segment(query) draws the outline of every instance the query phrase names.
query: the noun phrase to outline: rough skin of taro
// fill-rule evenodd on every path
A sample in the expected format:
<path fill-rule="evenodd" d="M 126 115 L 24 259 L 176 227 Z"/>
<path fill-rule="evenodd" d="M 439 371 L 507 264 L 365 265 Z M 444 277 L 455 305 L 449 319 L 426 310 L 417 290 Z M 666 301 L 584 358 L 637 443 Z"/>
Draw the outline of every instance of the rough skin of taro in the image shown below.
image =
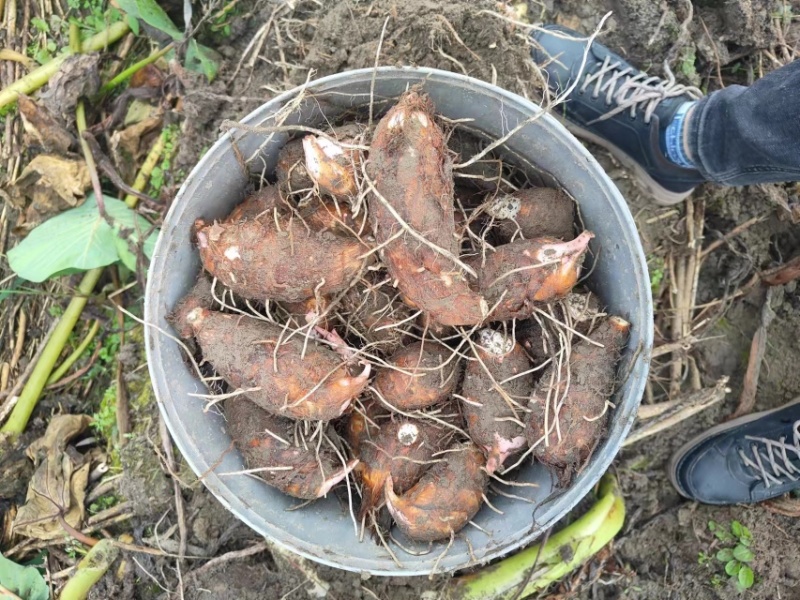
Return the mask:
<path fill-rule="evenodd" d="M 377 244 L 386 244 L 382 251 L 384 261 L 408 304 L 425 312 L 444 325 L 466 325 L 482 322 L 488 308 L 482 297 L 471 289 L 462 268 L 433 248 L 420 242 L 404 230 L 392 210 L 409 226 L 434 245 L 458 257 L 459 243 L 453 213 L 454 202 L 452 164 L 441 128 L 434 121 L 432 104 L 426 96 L 412 90 L 403 95 L 398 102 L 378 123 L 370 149 L 369 173 L 377 193 L 369 196 L 369 208 Z"/>
<path fill-rule="evenodd" d="M 354 216 L 348 203 L 318 196 L 313 196 L 309 205 L 305 207 L 301 214 L 308 225 L 318 231 L 328 230 L 345 235 L 355 235 L 362 236 L 367 233 L 365 211 L 361 211 L 358 216 Z"/>
<path fill-rule="evenodd" d="M 233 388 L 247 390 L 248 397 L 259 406 L 274 414 L 296 419 L 328 421 L 343 415 L 367 384 L 368 370 L 354 377 L 336 353 L 323 346 L 311 343 L 304 349 L 304 339 L 299 335 L 285 341 L 285 333 L 281 327 L 265 321 L 198 308 L 186 315 L 186 322 L 191 325 L 204 357 Z"/>
<path fill-rule="evenodd" d="M 192 340 L 194 335 L 194 330 L 187 318 L 192 311 L 200 308 L 205 309 L 209 309 L 213 307 L 215 302 L 213 296 L 211 282 L 207 276 L 201 272 L 197 280 L 191 289 L 178 303 L 173 310 L 167 317 L 167 321 L 175 328 L 180 338 L 187 340 Z"/>
<path fill-rule="evenodd" d="M 266 469 L 255 474 L 270 485 L 291 496 L 304 499 L 314 499 L 324 496 L 358 464 L 358 459 L 352 459 L 345 466 L 330 448 L 323 446 L 317 455 L 314 444 L 302 445 L 293 441 L 294 424 L 291 420 L 270 414 L 245 397 L 240 396 L 225 400 L 224 407 L 228 430 L 236 446 L 242 454 L 249 469 Z M 291 469 L 267 470 L 276 467 L 291 467 Z"/>
<path fill-rule="evenodd" d="M 372 398 L 366 398 L 360 405 L 356 404 L 347 417 L 345 424 L 344 436 L 349 446 L 353 456 L 359 456 L 361 452 L 361 445 L 364 439 L 371 439 L 377 436 L 381 430 L 381 426 L 391 415 L 390 411 L 380 402 Z"/>
<path fill-rule="evenodd" d="M 446 399 L 454 392 L 459 378 L 459 362 L 452 357 L 452 351 L 445 346 L 430 342 L 414 342 L 400 349 L 387 361 L 404 372 L 386 367 L 378 367 L 374 385 L 383 399 L 392 406 L 403 411 L 426 408 Z"/>
<path fill-rule="evenodd" d="M 496 218 L 495 227 L 499 236 L 506 242 L 522 237 L 528 239 L 547 237 L 565 240 L 574 239 L 574 202 L 563 191 L 552 188 L 526 188 L 507 195 L 498 196 L 488 207 L 486 213 Z"/>
<path fill-rule="evenodd" d="M 541 238 L 534 240 L 521 240 L 498 247 L 495 252 L 488 254 L 485 262 L 479 273 L 479 286 L 491 309 L 489 320 L 494 321 L 529 318 L 535 309 L 535 303 L 548 302 L 566 296 L 576 284 L 589 241 L 594 235 L 586 230 L 573 241 L 563 242 L 549 238 Z"/>
<path fill-rule="evenodd" d="M 201 219 L 196 220 L 195 227 L 200 256 L 205 269 L 240 296 L 261 301 L 268 299 L 290 302 L 302 301 L 317 294 L 324 295 L 344 290 L 363 268 L 366 260 L 360 257 L 367 249 L 356 238 L 339 235 L 329 231 L 321 232 L 311 230 L 297 218 L 277 217 L 269 213 L 257 218 L 237 223 L 216 223 L 208 225 Z"/>
<path fill-rule="evenodd" d="M 279 185 L 291 193 L 310 189 L 314 187 L 314 183 L 307 171 L 305 164 L 305 156 L 302 139 L 296 139 L 288 142 L 281 150 L 278 155 L 278 159 L 276 169 L 276 174 Z"/>
<path fill-rule="evenodd" d="M 480 360 L 468 361 L 461 394 L 466 400 L 462 402 L 462 409 L 465 415 L 471 439 L 487 454 L 487 470 L 490 474 L 501 467 L 506 459 L 526 447 L 524 428 L 515 421 L 524 422 L 527 414 L 521 407 L 526 405 L 533 387 L 533 374 L 520 375 L 531 370 L 532 366 L 523 348 L 510 337 L 498 331 L 484 329 L 479 332 L 475 353 Z"/>
<path fill-rule="evenodd" d="M 604 347 L 599 347 L 584 340 L 572 346 L 569 363 L 569 387 L 565 398 L 564 394 L 567 387 L 567 367 L 562 367 L 560 377 L 555 364 L 545 370 L 534 390 L 529 403 L 530 412 L 525 433 L 530 446 L 536 444 L 534 451 L 536 459 L 556 470 L 561 484 L 566 486 L 574 475 L 586 462 L 605 433 L 608 419 L 606 403 L 616 388 L 616 364 L 627 340 L 630 324 L 619 317 L 609 317 L 600 324 L 590 338 Z M 557 420 L 560 430 L 560 439 L 555 426 Z M 544 428 L 547 421 L 549 432 Z M 556 403 L 561 406 L 556 412 Z"/>
<path fill-rule="evenodd" d="M 576 331 L 585 336 L 597 320 L 605 315 L 596 296 L 590 292 L 579 292 L 573 291 L 564 298 L 562 303 L 553 305 L 554 315 L 558 321 L 569 323 Z M 517 322 L 516 337 L 536 363 L 543 362 L 555 354 L 559 348 L 559 343 L 557 333 L 552 325 L 546 318 L 542 318 L 544 329 L 536 319 L 533 318 Z"/>
<path fill-rule="evenodd" d="M 352 333 L 376 350 L 386 353 L 391 353 L 401 346 L 403 341 L 403 330 L 397 326 L 412 314 L 408 306 L 404 304 L 393 290 L 387 291 L 381 287 L 371 286 L 365 286 L 359 283 L 347 292 L 343 300 L 343 308 L 347 311 L 346 323 L 347 331 Z"/>
<path fill-rule="evenodd" d="M 224 223 L 233 224 L 248 220 L 254 219 L 269 212 L 270 214 L 276 207 L 280 210 L 287 209 L 289 205 L 284 200 L 278 187 L 274 185 L 267 185 L 246 197 L 244 201 L 237 205 L 231 213 L 225 218 Z"/>
<path fill-rule="evenodd" d="M 391 476 L 398 491 L 402 492 L 411 487 L 428 467 L 433 454 L 444 447 L 442 443 L 446 433 L 441 426 L 437 426 L 433 422 L 406 418 L 398 418 L 394 420 L 382 423 L 380 429 L 374 437 L 366 437 L 361 442 L 358 457 L 360 461 L 355 473 L 361 482 L 363 495 L 359 515 L 359 520 L 363 519 L 369 511 L 379 508 L 383 502 L 383 490 L 386 479 Z"/>
<path fill-rule="evenodd" d="M 398 527 L 411 539 L 421 541 L 434 541 L 448 539 L 462 528 L 473 518 L 480 508 L 488 481 L 488 477 L 484 469 L 485 459 L 481 450 L 471 442 L 456 446 L 455 451 L 440 455 L 443 460 L 433 465 L 411 489 L 401 496 L 396 495 L 391 478 L 387 478 L 385 485 L 386 504 Z"/>

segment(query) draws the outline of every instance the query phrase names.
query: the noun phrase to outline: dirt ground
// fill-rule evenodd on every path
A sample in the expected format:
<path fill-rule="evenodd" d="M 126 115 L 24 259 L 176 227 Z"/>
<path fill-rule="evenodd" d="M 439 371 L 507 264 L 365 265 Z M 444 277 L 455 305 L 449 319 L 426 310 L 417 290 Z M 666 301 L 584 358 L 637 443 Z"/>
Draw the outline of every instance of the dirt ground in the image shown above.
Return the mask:
<path fill-rule="evenodd" d="M 759 322 L 766 291 L 756 285 L 737 298 L 731 298 L 756 272 L 779 264 L 800 252 L 800 230 L 788 208 L 799 201 L 800 186 L 794 185 L 724 189 L 705 185 L 693 195 L 694 206 L 704 205 L 704 246 L 749 220 L 761 219 L 711 253 L 702 264 L 695 303 L 698 307 L 724 299 L 704 314 L 696 334 L 705 340 L 689 349 L 704 387 L 727 375 L 731 391 L 724 401 L 680 424 L 623 450 L 612 465 L 624 492 L 628 516 L 622 534 L 586 568 L 548 591 L 550 597 L 592 599 L 649 599 L 800 598 L 800 521 L 758 506 L 710 507 L 684 501 L 669 483 L 665 468 L 672 452 L 701 430 L 723 421 L 735 409 L 741 390 L 751 342 Z M 198 78 L 185 92 L 181 143 L 173 170 L 187 174 L 217 137 L 222 119 L 239 119 L 276 94 L 312 78 L 356 68 L 372 67 L 385 25 L 379 64 L 427 66 L 469 74 L 538 101 L 542 94 L 536 69 L 530 60 L 526 29 L 503 20 L 491 0 L 373 0 L 369 1 L 297 0 L 279 3 L 242 0 L 229 36 L 215 46 L 223 60 L 218 78 L 210 85 Z M 600 39 L 639 66 L 661 74 L 665 60 L 680 81 L 711 91 L 723 85 L 745 84 L 791 59 L 800 38 L 800 22 L 788 3 L 762 0 L 548 0 L 527 3 L 528 17 L 532 23 L 559 22 L 590 34 L 609 10 L 613 12 Z M 121 581 L 106 577 L 89 597 L 196 600 L 323 597 L 289 558 L 264 550 L 244 556 L 229 554 L 258 544 L 259 538 L 223 508 L 184 465 L 180 469 L 190 550 L 223 560 L 189 562 L 179 573 L 173 560 L 137 555 L 137 565 Z M 686 253 L 686 206 L 656 207 L 606 151 L 589 146 L 628 200 L 640 231 L 651 268 L 665 278 L 654 285 L 657 314 L 657 345 L 672 340 L 669 259 Z M 151 534 L 158 521 L 162 531 L 173 525 L 171 480 L 164 475 L 152 441 L 158 438 L 155 402 L 138 408 L 132 418 L 143 425 L 122 451 L 120 495 L 130 502 L 135 540 Z M 771 305 L 776 315 L 772 322 L 754 410 L 772 409 L 800 395 L 800 289 L 793 282 L 774 291 Z M 368 577 L 312 565 L 331 599 L 419 599 L 424 591 L 436 590 L 441 579 Z M 725 524 L 738 520 L 752 530 L 756 585 L 742 596 L 728 580 L 719 562 L 700 559 L 702 552 L 713 557 L 719 546 L 707 525 L 710 520 Z M 648 401 L 663 400 L 669 392 L 669 356 L 655 362 Z M 21 458 L 0 479 L 0 498 L 24 493 L 25 465 Z M 40 431 L 49 413 L 78 406 L 76 399 L 55 395 L 40 404 L 33 427 Z"/>

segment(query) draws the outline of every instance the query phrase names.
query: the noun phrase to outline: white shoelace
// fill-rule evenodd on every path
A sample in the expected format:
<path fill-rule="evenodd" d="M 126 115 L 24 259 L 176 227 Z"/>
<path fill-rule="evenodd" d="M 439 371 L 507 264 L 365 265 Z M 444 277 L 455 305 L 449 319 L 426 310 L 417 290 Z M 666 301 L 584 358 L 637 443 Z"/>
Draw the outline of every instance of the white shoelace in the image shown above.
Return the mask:
<path fill-rule="evenodd" d="M 750 447 L 752 457 L 747 455 L 743 449 L 738 451 L 744 465 L 756 471 L 758 477 L 763 480 L 767 489 L 772 485 L 781 485 L 785 482 L 782 478 L 797 482 L 800 469 L 795 465 L 800 464 L 800 419 L 793 424 L 793 443 L 786 443 L 786 436 L 782 436 L 777 440 L 752 436 L 745 436 L 746 440 L 753 442 Z M 795 453 L 794 463 L 787 452 Z"/>
<path fill-rule="evenodd" d="M 621 69 L 621 61 L 611 62 L 611 58 L 607 56 L 599 69 L 594 74 L 587 74 L 579 90 L 583 94 L 593 83 L 592 97 L 596 98 L 604 93 L 607 106 L 616 103 L 616 107 L 592 122 L 603 121 L 630 108 L 630 118 L 636 118 L 636 111 L 643 108 L 644 112 L 644 122 L 648 124 L 659 103 L 665 99 L 685 95 L 694 100 L 700 99 L 703 95 L 702 91 L 698 88 L 677 83 L 673 74 L 665 62 L 664 69 L 667 76 L 666 80 L 656 76 L 649 76 L 643 72 L 633 75 L 634 69 L 629 66 Z"/>

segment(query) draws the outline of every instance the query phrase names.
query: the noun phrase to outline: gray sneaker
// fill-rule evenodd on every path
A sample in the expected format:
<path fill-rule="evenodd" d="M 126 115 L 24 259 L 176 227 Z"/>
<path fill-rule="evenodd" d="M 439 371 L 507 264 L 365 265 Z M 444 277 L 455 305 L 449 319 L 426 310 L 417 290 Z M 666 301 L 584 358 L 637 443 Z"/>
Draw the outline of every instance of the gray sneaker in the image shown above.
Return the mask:
<path fill-rule="evenodd" d="M 664 205 L 676 204 L 686 198 L 697 184 L 705 181 L 697 170 L 679 166 L 668 159 L 662 149 L 661 140 L 671 119 L 684 103 L 698 99 L 703 95 L 699 89 L 675 83 L 674 78 L 666 80 L 641 72 L 600 43 L 594 42 L 586 56 L 586 63 L 581 71 L 586 42 L 582 35 L 564 26 L 548 25 L 533 34 L 534 46 L 532 53 L 534 61 L 539 64 L 547 77 L 550 90 L 557 95 L 578 82 L 555 113 L 573 134 L 606 148 L 623 164 L 634 172 L 638 180 L 652 195 L 657 203 Z"/>
<path fill-rule="evenodd" d="M 669 468 L 669 475 L 674 485 L 684 497 L 707 504 L 752 503 L 770 499 L 800 488 L 800 397 L 793 402 L 774 410 L 751 414 L 714 427 L 684 445 L 672 458 Z"/>

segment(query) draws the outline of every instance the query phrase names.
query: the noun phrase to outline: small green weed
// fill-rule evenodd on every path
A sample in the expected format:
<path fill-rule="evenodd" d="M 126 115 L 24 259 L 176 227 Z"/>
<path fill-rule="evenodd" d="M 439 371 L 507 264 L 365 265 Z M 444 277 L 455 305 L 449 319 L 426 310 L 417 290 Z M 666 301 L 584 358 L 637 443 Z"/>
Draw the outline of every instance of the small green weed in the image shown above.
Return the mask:
<path fill-rule="evenodd" d="M 230 2 L 226 2 L 222 8 L 215 14 L 210 21 L 209 27 L 211 31 L 225 37 L 231 36 L 231 21 L 239 12 L 237 5 L 239 0 L 231 0 Z"/>
<path fill-rule="evenodd" d="M 724 546 L 717 552 L 714 558 L 722 564 L 726 575 L 735 582 L 735 586 L 740 593 L 752 587 L 755 582 L 755 576 L 750 564 L 755 556 L 751 549 L 752 541 L 752 534 L 749 529 L 736 520 L 732 521 L 728 528 L 712 520 L 708 524 L 709 529 Z M 711 583 L 716 586 L 714 579 L 720 576 L 714 575 Z"/>
<path fill-rule="evenodd" d="M 167 126 L 162 134 L 165 136 L 165 148 L 163 154 L 164 157 L 161 163 L 153 168 L 150 179 L 151 196 L 157 197 L 164 184 L 166 174 L 171 170 L 171 163 L 175 148 L 179 140 L 180 134 L 180 127 L 176 124 Z"/>
<path fill-rule="evenodd" d="M 121 12 L 108 4 L 106 0 L 67 0 L 68 7 L 73 10 L 76 14 L 70 17 L 69 22 L 77 24 L 82 31 L 82 37 L 87 37 L 95 34 L 105 29 L 111 24 L 119 21 L 123 18 Z"/>
<path fill-rule="evenodd" d="M 100 497 L 89 505 L 89 513 L 95 514 L 112 507 L 118 503 L 119 498 L 113 494 L 105 495 Z"/>
<path fill-rule="evenodd" d="M 655 255 L 649 255 L 647 262 L 648 268 L 650 275 L 651 291 L 653 296 L 655 297 L 660 294 L 662 284 L 665 277 L 665 263 L 663 258 Z"/>
<path fill-rule="evenodd" d="M 693 83 L 700 80 L 695 66 L 696 60 L 696 52 L 694 46 L 688 46 L 683 49 L 681 53 L 681 61 L 679 67 L 680 71 Z"/>

